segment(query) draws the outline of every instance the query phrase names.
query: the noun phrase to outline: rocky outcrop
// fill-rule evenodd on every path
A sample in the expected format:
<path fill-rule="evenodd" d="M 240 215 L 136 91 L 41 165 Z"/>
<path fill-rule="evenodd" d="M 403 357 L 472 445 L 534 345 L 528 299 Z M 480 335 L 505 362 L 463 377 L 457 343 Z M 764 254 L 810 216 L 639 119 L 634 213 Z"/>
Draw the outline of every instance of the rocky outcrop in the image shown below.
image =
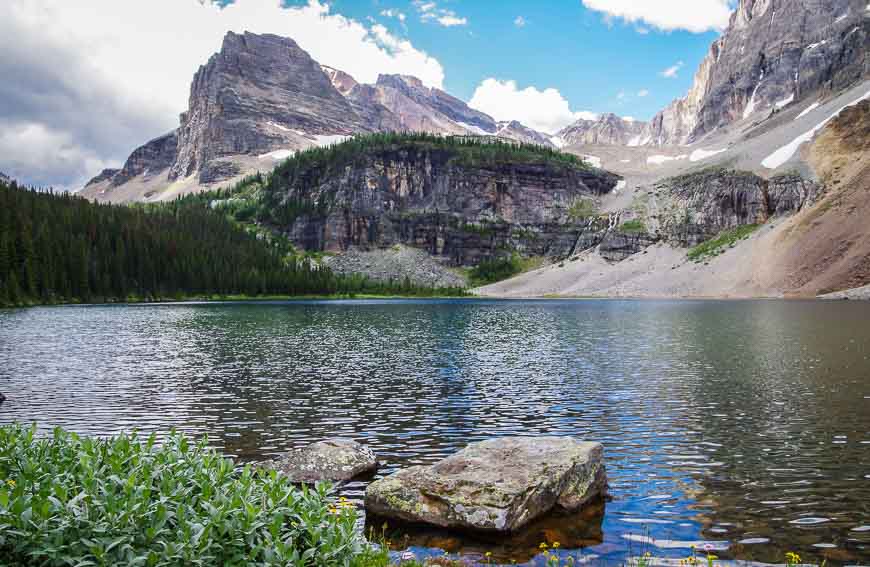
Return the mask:
<path fill-rule="evenodd" d="M 289 478 L 293 483 L 314 483 L 320 481 L 331 481 L 336 482 L 350 480 L 363 474 L 377 471 L 378 463 L 376 455 L 368 448 L 350 439 L 333 438 L 311 444 L 301 449 L 293 451 L 274 462 L 266 464 L 267 468 L 273 468 Z"/>
<path fill-rule="evenodd" d="M 88 186 L 95 185 L 109 180 L 111 186 L 118 186 L 140 175 L 147 179 L 150 176 L 158 175 L 167 170 L 175 161 L 178 144 L 177 132 L 173 131 L 150 141 L 132 152 L 121 170 L 107 169 L 89 182 Z"/>
<path fill-rule="evenodd" d="M 432 466 L 414 466 L 372 483 L 366 490 L 365 503 L 367 512 L 384 517 L 454 529 L 489 532 L 513 532 L 557 508 L 565 510 L 577 510 L 594 500 L 602 498 L 607 490 L 602 444 L 581 441 L 566 437 L 526 437 L 495 439 L 473 444 Z"/>
<path fill-rule="evenodd" d="M 563 257 L 570 253 L 582 228 L 570 211 L 578 200 L 598 197 L 614 189 L 619 177 L 604 171 L 541 156 L 487 160 L 474 157 L 459 145 L 450 146 L 411 141 L 396 145 L 376 146 L 355 154 L 348 162 L 331 163 L 325 175 L 322 164 L 301 170 L 290 168 L 276 170 L 269 204 L 283 232 L 295 243 L 306 250 L 344 251 L 351 247 L 386 248 L 398 244 L 413 246 L 456 265 L 475 265 L 482 260 L 517 252 L 529 256 Z M 281 212 L 290 208 L 290 216 Z"/>
<path fill-rule="evenodd" d="M 644 138 L 644 133 L 647 127 L 645 122 L 626 119 L 612 114 L 604 114 L 595 120 L 581 119 L 558 132 L 556 138 L 561 146 L 582 145 L 614 145 L 637 146 L 643 145 L 650 140 Z"/>
<path fill-rule="evenodd" d="M 662 220 L 662 232 L 667 239 L 682 246 L 694 246 L 726 230 L 749 224 L 762 224 L 774 216 L 793 213 L 814 202 L 821 190 L 818 185 L 795 174 L 782 175 L 767 180 L 750 172 L 711 168 L 700 172 L 669 179 L 656 187 L 666 191 L 666 199 L 671 202 Z"/>
<path fill-rule="evenodd" d="M 648 247 L 659 241 L 659 238 L 644 231 L 635 231 L 615 230 L 608 232 L 599 245 L 599 254 L 605 259 L 611 262 L 620 262 L 633 255 L 641 252 Z"/>
<path fill-rule="evenodd" d="M 694 83 L 686 97 L 673 102 L 652 120 L 643 137 L 656 145 L 689 143 L 717 129 L 740 119 L 767 115 L 822 89 L 838 91 L 864 77 L 870 76 L 870 20 L 866 16 L 866 2 L 862 0 L 825 0 L 817 3 L 800 0 L 740 0 L 727 29 L 712 45 L 708 54 L 695 74 Z"/>

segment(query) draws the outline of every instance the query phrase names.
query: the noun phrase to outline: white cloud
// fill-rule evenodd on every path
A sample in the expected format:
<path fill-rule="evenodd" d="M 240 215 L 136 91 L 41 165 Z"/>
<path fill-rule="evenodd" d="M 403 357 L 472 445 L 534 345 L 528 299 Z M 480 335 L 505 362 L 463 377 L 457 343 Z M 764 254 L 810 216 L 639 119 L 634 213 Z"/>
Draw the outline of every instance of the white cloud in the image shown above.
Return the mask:
<path fill-rule="evenodd" d="M 402 12 L 398 10 L 390 9 L 380 11 L 380 15 L 385 17 L 398 19 L 401 22 L 405 22 L 407 16 Z"/>
<path fill-rule="evenodd" d="M 66 186 L 97 173 L 98 163 L 119 166 L 133 148 L 178 126 L 178 114 L 186 109 L 190 83 L 195 71 L 219 50 L 226 31 L 268 33 L 291 37 L 318 62 L 346 71 L 362 82 L 374 82 L 380 72 L 416 75 L 427 85 L 441 88 L 445 72 L 439 62 L 403 39 L 391 35 L 384 27 L 371 26 L 332 12 L 324 0 L 309 0 L 306 5 L 287 7 L 282 0 L 237 0 L 223 9 L 209 0 L 89 0 L 85 3 L 62 0 L 2 0 L 0 6 L 0 130 L 5 131 L 4 144 L 12 144 L 10 136 L 26 136 L 30 156 L 0 152 L 0 170 L 13 170 L 18 177 Z M 64 173 L 61 162 L 49 166 L 44 157 L 54 151 L 65 156 L 80 154 L 88 164 L 84 173 L 70 162 Z"/>
<path fill-rule="evenodd" d="M 514 80 L 503 81 L 493 78 L 487 78 L 477 88 L 469 104 L 472 107 L 489 114 L 497 120 L 517 120 L 530 127 L 542 132 L 554 133 L 579 119 L 594 120 L 599 116 L 590 112 L 578 112 L 572 111 L 568 102 L 557 89 L 548 88 L 541 91 L 531 86 L 520 90 Z"/>
<path fill-rule="evenodd" d="M 722 30 L 727 26 L 734 4 L 734 0 L 675 0 L 582 0 L 583 5 L 589 9 L 604 13 L 606 18 L 614 18 L 621 19 L 629 23 L 637 23 L 642 22 L 663 31 L 670 31 L 680 29 L 696 33 L 700 33 L 712 30 Z"/>
<path fill-rule="evenodd" d="M 417 9 L 420 14 L 421 21 L 426 22 L 435 22 L 444 27 L 463 26 L 468 24 L 467 18 L 457 16 L 455 12 L 451 10 L 439 7 L 436 2 L 425 0 L 414 0 L 413 4 Z"/>
<path fill-rule="evenodd" d="M 660 76 L 667 78 L 676 78 L 680 69 L 684 66 L 684 61 L 678 61 L 677 63 L 660 72 Z"/>
<path fill-rule="evenodd" d="M 522 16 L 517 16 L 513 22 L 516 27 L 523 27 L 526 25 L 526 21 L 524 17 Z"/>
<path fill-rule="evenodd" d="M 618 92 L 617 97 L 618 100 L 623 100 L 626 98 L 626 94 L 624 90 L 622 90 Z"/>
<path fill-rule="evenodd" d="M 650 93 L 651 92 L 647 89 L 640 89 L 642 90 L 638 91 L 637 96 L 642 98 L 648 96 Z"/>

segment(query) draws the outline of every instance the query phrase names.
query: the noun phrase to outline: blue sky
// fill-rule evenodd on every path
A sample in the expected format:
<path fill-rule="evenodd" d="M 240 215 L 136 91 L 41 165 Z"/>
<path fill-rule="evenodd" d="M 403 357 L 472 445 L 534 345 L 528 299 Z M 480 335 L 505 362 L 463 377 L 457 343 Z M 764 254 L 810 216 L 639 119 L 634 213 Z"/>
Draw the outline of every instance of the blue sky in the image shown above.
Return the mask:
<path fill-rule="evenodd" d="M 478 85 L 486 78 L 516 81 L 518 87 L 557 88 L 575 111 L 611 112 L 647 120 L 672 100 L 685 94 L 691 84 L 692 76 L 718 32 L 693 33 L 683 30 L 661 31 L 641 22 L 629 23 L 586 8 L 580 1 L 564 0 L 459 0 L 438 2 L 439 8 L 449 10 L 468 23 L 446 27 L 432 20 L 422 22 L 419 8 L 405 0 L 334 0 L 330 3 L 334 12 L 362 21 L 373 18 L 384 25 L 395 35 L 408 38 L 417 48 L 438 59 L 445 71 L 444 88 L 450 93 L 469 102 Z M 680 62 L 684 62 L 675 77 L 665 78 L 660 73 Z M 381 14 L 389 11 L 405 14 L 404 22 Z M 649 92 L 648 96 L 637 96 L 643 91 Z"/>
<path fill-rule="evenodd" d="M 318 62 L 344 70 L 362 82 L 374 82 L 380 72 L 416 75 L 428 86 L 440 87 L 499 120 L 514 119 L 551 134 L 579 119 L 605 112 L 646 120 L 689 89 L 694 71 L 724 27 L 737 0 L 147 0 L 1 0 L 0 9 L 0 51 L 9 56 L 0 58 L 0 170 L 33 184 L 77 189 L 105 167 L 119 167 L 136 147 L 179 126 L 178 115 L 187 110 L 191 80 L 198 68 L 219 50 L 226 32 L 270 33 L 292 38 Z"/>

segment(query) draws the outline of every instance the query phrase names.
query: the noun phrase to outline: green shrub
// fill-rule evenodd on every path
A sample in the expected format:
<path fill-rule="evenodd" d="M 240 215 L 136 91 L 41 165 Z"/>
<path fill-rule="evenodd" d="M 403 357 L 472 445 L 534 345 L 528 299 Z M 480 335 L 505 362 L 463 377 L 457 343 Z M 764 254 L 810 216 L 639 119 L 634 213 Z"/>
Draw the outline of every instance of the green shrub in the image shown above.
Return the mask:
<path fill-rule="evenodd" d="M 638 219 L 634 219 L 625 222 L 620 226 L 619 231 L 626 233 L 640 233 L 646 231 L 645 225 L 642 220 Z"/>
<path fill-rule="evenodd" d="M 476 266 L 468 271 L 468 278 L 472 286 L 479 286 L 497 282 L 510 278 L 518 274 L 539 268 L 547 262 L 545 257 L 524 257 L 514 251 L 510 256 L 485 260 L 481 262 Z"/>
<path fill-rule="evenodd" d="M 736 228 L 724 231 L 714 238 L 706 241 L 690 249 L 687 254 L 688 259 L 694 261 L 699 261 L 705 258 L 717 256 L 725 251 L 725 249 L 735 246 L 738 242 L 750 236 L 761 225 L 755 224 L 737 226 Z"/>
<path fill-rule="evenodd" d="M 57 428 L 50 438 L 37 439 L 33 430 L 15 424 L 0 429 L 0 564 L 46 566 L 157 565 L 232 565 L 357 566 L 360 558 L 383 560 L 383 554 L 373 554 L 355 529 L 356 513 L 350 506 L 338 505 L 330 500 L 328 484 L 321 484 L 313 489 L 295 487 L 278 473 L 245 467 L 240 469 L 202 442 L 194 443 L 174 432 L 159 448 L 153 436 L 142 442 L 135 433 L 106 440 L 83 438 Z"/>

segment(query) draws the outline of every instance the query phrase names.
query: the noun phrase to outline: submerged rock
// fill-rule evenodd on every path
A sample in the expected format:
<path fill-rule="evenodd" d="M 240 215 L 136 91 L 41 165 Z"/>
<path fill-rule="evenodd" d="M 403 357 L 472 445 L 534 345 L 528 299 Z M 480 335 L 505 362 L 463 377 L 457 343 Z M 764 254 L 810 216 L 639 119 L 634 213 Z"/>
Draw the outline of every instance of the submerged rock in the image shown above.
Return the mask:
<path fill-rule="evenodd" d="M 3 403 L 6 399 L 6 398 L 1 392 L 0 394 L 0 403 Z"/>
<path fill-rule="evenodd" d="M 288 477 L 292 482 L 309 483 L 320 481 L 346 481 L 366 473 L 375 471 L 378 466 L 378 459 L 372 450 L 350 439 L 334 438 L 324 440 L 290 452 L 268 465 Z"/>
<path fill-rule="evenodd" d="M 587 503 L 606 494 L 606 481 L 602 444 L 565 437 L 518 437 L 495 439 L 469 445 L 461 451 L 431 466 L 417 466 L 405 469 L 369 485 L 365 498 L 366 512 L 385 517 L 448 528 L 495 532 L 513 532 L 556 508 L 572 511 L 581 509 Z"/>

